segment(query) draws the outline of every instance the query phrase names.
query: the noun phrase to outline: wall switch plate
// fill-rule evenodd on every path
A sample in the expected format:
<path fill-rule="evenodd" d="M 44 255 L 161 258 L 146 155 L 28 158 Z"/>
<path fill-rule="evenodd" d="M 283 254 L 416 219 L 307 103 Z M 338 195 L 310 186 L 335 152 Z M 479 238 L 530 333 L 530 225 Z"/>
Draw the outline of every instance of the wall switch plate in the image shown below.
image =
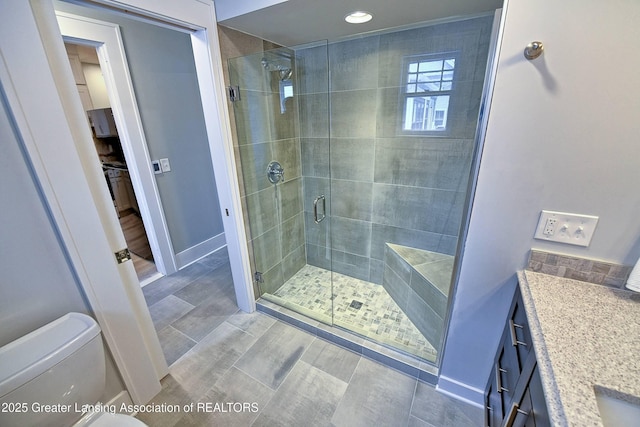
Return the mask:
<path fill-rule="evenodd" d="M 162 172 L 167 172 L 171 171 L 170 163 L 168 158 L 162 158 L 161 160 L 160 158 L 160 163 L 162 170 Z"/>
<path fill-rule="evenodd" d="M 544 240 L 587 247 L 589 245 L 597 224 L 599 217 L 595 216 L 557 212 L 542 210 L 534 238 Z"/>
<path fill-rule="evenodd" d="M 152 160 L 151 165 L 152 163 L 152 167 L 154 174 L 162 174 L 162 171 L 160 163 L 158 160 Z"/>

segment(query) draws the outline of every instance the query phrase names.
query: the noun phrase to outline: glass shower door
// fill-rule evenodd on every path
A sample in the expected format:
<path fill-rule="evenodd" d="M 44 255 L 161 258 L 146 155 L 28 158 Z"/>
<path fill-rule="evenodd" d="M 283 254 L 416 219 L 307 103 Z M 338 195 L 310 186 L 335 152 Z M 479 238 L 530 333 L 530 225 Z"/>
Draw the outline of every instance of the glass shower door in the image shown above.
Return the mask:
<path fill-rule="evenodd" d="M 333 324 L 330 235 L 329 139 L 327 51 L 326 44 L 303 50 L 303 56 L 297 56 L 294 50 L 286 48 L 271 50 L 229 60 L 230 91 L 233 95 L 233 113 L 236 125 L 235 148 L 239 162 L 238 166 L 248 243 L 251 250 L 256 294 L 262 298 L 327 324 Z"/>

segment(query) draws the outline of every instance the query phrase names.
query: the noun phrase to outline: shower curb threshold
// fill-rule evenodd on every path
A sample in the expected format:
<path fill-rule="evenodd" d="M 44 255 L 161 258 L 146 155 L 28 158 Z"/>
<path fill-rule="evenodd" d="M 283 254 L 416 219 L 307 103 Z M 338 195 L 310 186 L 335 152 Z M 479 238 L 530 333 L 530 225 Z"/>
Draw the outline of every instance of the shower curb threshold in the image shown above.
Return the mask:
<path fill-rule="evenodd" d="M 284 307 L 260 298 L 256 303 L 258 311 L 276 318 L 292 326 L 296 327 L 323 339 L 374 361 L 424 382 L 436 386 L 438 381 L 438 369 L 433 365 L 382 345 L 374 343 L 366 339 L 342 329 L 327 325 L 304 316 Z"/>

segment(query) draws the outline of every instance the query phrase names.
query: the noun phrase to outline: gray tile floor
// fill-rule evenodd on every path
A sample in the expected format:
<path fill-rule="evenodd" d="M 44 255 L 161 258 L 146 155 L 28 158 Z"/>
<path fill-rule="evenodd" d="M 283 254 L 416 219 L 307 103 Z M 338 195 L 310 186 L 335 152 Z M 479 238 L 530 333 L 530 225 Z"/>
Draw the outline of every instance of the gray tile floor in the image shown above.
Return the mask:
<path fill-rule="evenodd" d="M 439 393 L 431 386 L 258 312 L 247 314 L 237 310 L 226 250 L 206 258 L 169 277 L 163 278 L 143 288 L 164 351 L 170 365 L 170 374 L 162 380 L 162 391 L 154 398 L 156 412 L 141 413 L 137 416 L 151 427 L 184 426 L 434 426 L 482 426 L 482 410 L 460 402 Z"/>

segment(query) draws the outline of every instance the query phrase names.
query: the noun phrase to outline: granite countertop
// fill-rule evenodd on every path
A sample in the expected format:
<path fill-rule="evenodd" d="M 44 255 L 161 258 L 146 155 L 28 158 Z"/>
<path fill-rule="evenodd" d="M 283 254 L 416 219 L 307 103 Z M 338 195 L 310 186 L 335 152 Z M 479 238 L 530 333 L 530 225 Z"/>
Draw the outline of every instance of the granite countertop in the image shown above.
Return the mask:
<path fill-rule="evenodd" d="M 602 392 L 640 405 L 640 294 L 579 281 L 530 271 L 525 271 L 518 274 L 524 304 L 530 325 L 531 333 L 547 403 L 551 424 L 555 426 L 602 426 L 594 390 L 598 388 Z"/>

